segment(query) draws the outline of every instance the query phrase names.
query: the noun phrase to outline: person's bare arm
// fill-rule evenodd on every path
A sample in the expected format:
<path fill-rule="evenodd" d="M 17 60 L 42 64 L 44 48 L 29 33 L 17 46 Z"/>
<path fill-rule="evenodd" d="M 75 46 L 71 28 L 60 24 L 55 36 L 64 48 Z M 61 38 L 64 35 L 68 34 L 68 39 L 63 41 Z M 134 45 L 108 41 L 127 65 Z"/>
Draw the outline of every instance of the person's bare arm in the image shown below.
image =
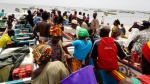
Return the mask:
<path fill-rule="evenodd" d="M 63 48 L 65 53 L 70 55 L 71 57 L 71 55 L 68 50 L 67 48 L 73 45 L 70 43 L 68 44 L 63 45 Z"/>
<path fill-rule="evenodd" d="M 39 40 L 39 36 L 37 34 L 38 26 L 38 22 L 34 27 L 33 33 L 36 39 Z"/>

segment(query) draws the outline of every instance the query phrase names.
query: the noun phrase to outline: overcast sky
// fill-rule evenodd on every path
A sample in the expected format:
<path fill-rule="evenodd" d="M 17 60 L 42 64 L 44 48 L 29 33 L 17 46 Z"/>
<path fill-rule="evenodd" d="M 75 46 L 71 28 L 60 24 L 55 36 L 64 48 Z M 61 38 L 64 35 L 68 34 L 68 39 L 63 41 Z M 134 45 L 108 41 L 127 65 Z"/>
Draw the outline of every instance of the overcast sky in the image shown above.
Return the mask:
<path fill-rule="evenodd" d="M 0 3 L 8 3 L 23 4 L 30 4 L 43 5 L 58 6 L 64 6 L 77 7 L 81 7 L 96 8 L 100 8 L 115 9 L 120 9 L 133 10 L 137 10 L 150 11 L 150 0 L 0 0 Z"/>

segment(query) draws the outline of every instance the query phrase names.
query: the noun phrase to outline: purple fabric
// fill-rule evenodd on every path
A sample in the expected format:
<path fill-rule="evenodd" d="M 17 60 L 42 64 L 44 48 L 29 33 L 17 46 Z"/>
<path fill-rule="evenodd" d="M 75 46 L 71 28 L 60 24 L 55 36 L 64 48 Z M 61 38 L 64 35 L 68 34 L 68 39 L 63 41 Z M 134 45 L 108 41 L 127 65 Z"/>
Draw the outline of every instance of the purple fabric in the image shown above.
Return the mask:
<path fill-rule="evenodd" d="M 63 80 L 62 80 L 60 84 L 97 84 L 97 83 L 94 73 L 92 66 L 87 66 L 73 73 L 69 76 Z"/>

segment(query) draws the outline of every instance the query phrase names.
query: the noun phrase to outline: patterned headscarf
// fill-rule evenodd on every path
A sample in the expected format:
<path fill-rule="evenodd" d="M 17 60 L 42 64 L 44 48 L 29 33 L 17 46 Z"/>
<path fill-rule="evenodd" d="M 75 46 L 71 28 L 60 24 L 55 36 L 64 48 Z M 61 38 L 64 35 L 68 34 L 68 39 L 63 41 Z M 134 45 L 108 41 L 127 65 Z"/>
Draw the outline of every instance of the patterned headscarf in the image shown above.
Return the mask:
<path fill-rule="evenodd" d="M 150 63 L 150 40 L 149 42 L 145 44 L 142 48 L 142 53 L 146 60 Z"/>
<path fill-rule="evenodd" d="M 33 54 L 34 62 L 38 64 L 42 64 L 40 63 L 42 62 L 48 58 L 50 58 L 52 50 L 50 46 L 46 44 L 44 44 L 46 43 L 42 41 L 41 43 L 35 46 L 34 47 L 32 52 Z"/>
<path fill-rule="evenodd" d="M 61 27 L 60 25 L 56 25 L 51 28 L 50 29 L 50 35 L 55 36 L 62 36 L 62 32 Z"/>

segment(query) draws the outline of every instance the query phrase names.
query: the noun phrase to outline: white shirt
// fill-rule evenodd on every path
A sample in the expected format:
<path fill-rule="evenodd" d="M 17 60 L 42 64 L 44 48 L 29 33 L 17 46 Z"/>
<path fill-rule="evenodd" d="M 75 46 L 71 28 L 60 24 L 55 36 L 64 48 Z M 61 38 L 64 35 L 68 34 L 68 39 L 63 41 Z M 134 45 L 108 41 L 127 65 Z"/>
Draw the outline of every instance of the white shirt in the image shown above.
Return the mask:
<path fill-rule="evenodd" d="M 76 35 L 78 39 L 78 32 L 81 27 L 79 26 L 77 26 L 76 29 Z"/>

